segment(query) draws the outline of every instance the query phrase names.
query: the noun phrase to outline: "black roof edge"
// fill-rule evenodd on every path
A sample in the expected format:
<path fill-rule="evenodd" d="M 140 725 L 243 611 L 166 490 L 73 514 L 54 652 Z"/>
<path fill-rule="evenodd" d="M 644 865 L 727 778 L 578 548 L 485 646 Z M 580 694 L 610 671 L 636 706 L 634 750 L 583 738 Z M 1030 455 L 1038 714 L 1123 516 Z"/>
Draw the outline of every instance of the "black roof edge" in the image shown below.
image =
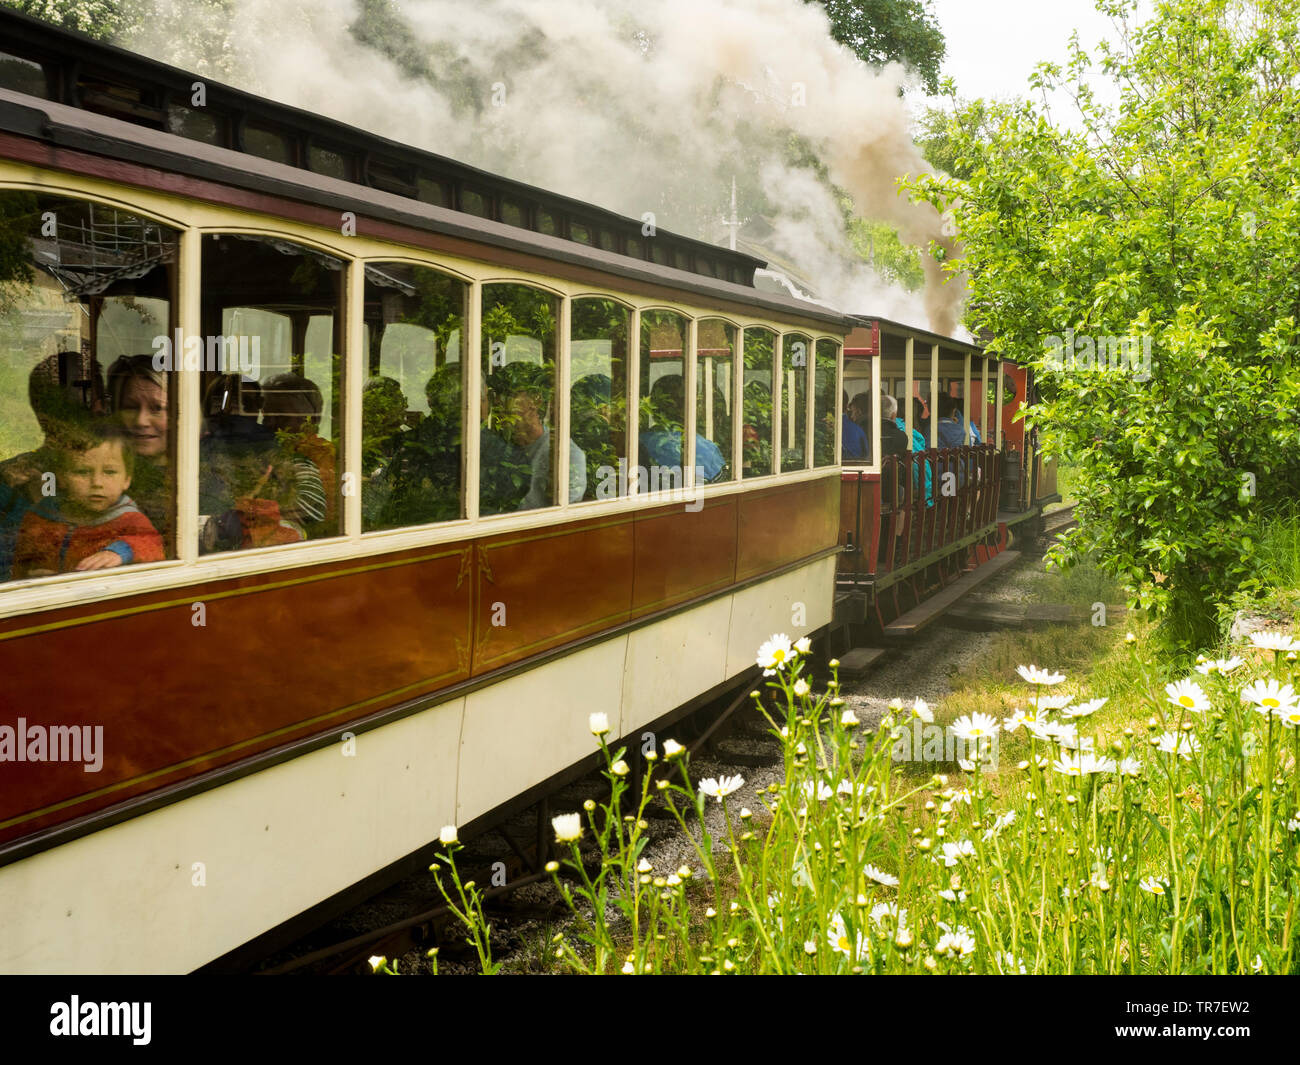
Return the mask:
<path fill-rule="evenodd" d="M 132 162 L 328 208 L 351 211 L 385 221 L 576 265 L 701 296 L 750 305 L 774 315 L 793 314 L 847 330 L 853 325 L 851 317 L 820 304 L 814 304 L 599 249 L 441 207 L 200 142 L 0 88 L 0 130 L 114 159 Z"/>
<path fill-rule="evenodd" d="M 439 154 L 396 141 L 320 115 L 256 95 L 117 46 L 0 6 L 0 49 L 12 37 L 44 46 L 49 38 L 60 38 L 59 57 L 84 57 L 117 69 L 124 74 L 137 76 L 142 68 L 157 80 L 188 95 L 195 80 L 204 82 L 209 106 L 223 103 L 235 110 L 255 110 L 296 130 L 312 134 L 317 132 L 341 146 L 364 144 L 418 164 L 423 160 L 429 167 L 525 197 L 529 197 L 612 224 L 640 226 L 641 221 L 590 203 L 487 171 Z M 656 233 L 701 253 L 723 258 L 752 270 L 767 266 L 764 260 L 656 226 Z"/>

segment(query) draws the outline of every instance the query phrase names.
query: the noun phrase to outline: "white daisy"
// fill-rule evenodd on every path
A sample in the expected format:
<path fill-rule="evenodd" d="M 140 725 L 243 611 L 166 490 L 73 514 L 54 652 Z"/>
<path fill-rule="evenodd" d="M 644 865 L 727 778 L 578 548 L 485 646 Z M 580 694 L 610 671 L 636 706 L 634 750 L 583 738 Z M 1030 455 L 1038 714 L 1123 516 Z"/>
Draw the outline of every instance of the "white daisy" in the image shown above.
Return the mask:
<path fill-rule="evenodd" d="M 852 709 L 846 709 L 841 713 L 840 720 L 841 727 L 850 728 L 857 726 L 860 722 Z"/>
<path fill-rule="evenodd" d="M 895 922 L 899 928 L 906 927 L 907 908 L 900 909 L 895 902 L 882 902 L 873 906 L 870 912 L 870 920 L 876 927 L 881 927 L 887 918 Z"/>
<path fill-rule="evenodd" d="M 1036 685 L 1055 685 L 1065 680 L 1065 675 L 1040 669 L 1035 665 L 1017 667 L 1017 672 L 1026 682 Z"/>
<path fill-rule="evenodd" d="M 808 798 L 820 801 L 824 801 L 830 799 L 835 793 L 828 784 L 823 781 L 805 781 L 802 786 L 803 792 Z"/>
<path fill-rule="evenodd" d="M 1258 680 L 1241 691 L 1242 700 L 1256 705 L 1267 713 L 1276 712 L 1286 707 L 1296 705 L 1298 698 L 1291 685 L 1279 685 L 1278 680 Z"/>
<path fill-rule="evenodd" d="M 1300 728 L 1300 706 L 1293 705 L 1280 709 L 1274 712 L 1285 728 Z"/>
<path fill-rule="evenodd" d="M 959 958 L 967 956 L 973 953 L 975 949 L 975 941 L 969 930 L 959 926 L 958 931 L 945 933 L 935 945 L 934 952 L 939 955 L 949 958 Z"/>
<path fill-rule="evenodd" d="M 870 948 L 861 931 L 857 932 L 854 941 L 850 941 L 846 925 L 841 915 L 837 913 L 832 916 L 828 932 L 828 942 L 832 949 L 847 956 L 853 961 L 857 961 L 864 957 Z"/>
<path fill-rule="evenodd" d="M 797 697 L 801 698 L 809 695 L 811 689 L 807 681 L 802 678 L 796 680 L 793 686 L 793 694 Z"/>
<path fill-rule="evenodd" d="M 589 717 L 589 728 L 592 734 L 598 737 L 607 734 L 610 730 L 608 718 L 605 713 L 592 713 Z"/>
<path fill-rule="evenodd" d="M 439 839 L 444 846 L 460 843 L 457 836 L 457 829 L 455 825 L 446 825 L 441 828 Z"/>
<path fill-rule="evenodd" d="M 1295 641 L 1290 634 L 1278 632 L 1256 632 L 1249 635 L 1253 646 L 1260 649 L 1289 652 L 1290 651 L 1300 651 L 1300 644 Z"/>
<path fill-rule="evenodd" d="M 961 717 L 949 726 L 949 730 L 956 736 L 964 740 L 977 740 L 993 735 L 1000 730 L 1000 724 L 993 716 L 977 712 L 971 715 Z"/>
<path fill-rule="evenodd" d="M 987 841 L 1000 834 L 1004 828 L 1008 827 L 1015 822 L 1017 816 L 1015 810 L 1009 810 L 1004 814 L 995 819 L 994 823 L 984 834 L 984 840 Z"/>
<path fill-rule="evenodd" d="M 724 797 L 735 792 L 744 784 L 744 779 L 738 775 L 733 777 L 724 776 L 717 780 L 709 778 L 700 781 L 698 787 L 703 794 L 713 797 L 720 803 Z"/>
<path fill-rule="evenodd" d="M 1167 732 L 1161 735 L 1157 741 L 1157 750 L 1167 754 L 1174 754 L 1190 761 L 1192 755 L 1200 751 L 1201 745 L 1195 736 L 1186 733 L 1178 734 Z"/>
<path fill-rule="evenodd" d="M 805 655 L 809 654 L 811 650 L 811 641 L 809 637 L 805 636 L 794 642 L 794 650 L 800 654 Z"/>
<path fill-rule="evenodd" d="M 1138 885 L 1141 889 L 1155 895 L 1160 896 L 1166 894 L 1166 890 L 1169 886 L 1169 882 L 1167 878 L 1150 876 L 1142 879 Z"/>
<path fill-rule="evenodd" d="M 1023 726 L 1027 727 L 1036 721 L 1036 717 L 1024 709 L 1016 709 L 1011 716 L 1003 720 L 1003 724 L 1004 730 L 1008 733 L 1013 733 Z"/>
<path fill-rule="evenodd" d="M 557 815 L 551 820 L 557 842 L 572 842 L 580 839 L 582 832 L 581 814 L 576 813 Z"/>
<path fill-rule="evenodd" d="M 667 739 L 664 743 L 663 751 L 665 759 L 672 760 L 680 756 L 685 753 L 685 748 L 675 740 L 671 739 Z"/>
<path fill-rule="evenodd" d="M 1130 757 L 1126 757 L 1119 763 L 1118 772 L 1122 775 L 1134 777 L 1140 775 L 1143 764 L 1139 761 Z"/>
<path fill-rule="evenodd" d="M 863 872 L 866 877 L 878 883 L 888 887 L 897 887 L 900 882 L 898 878 L 879 869 L 871 864 L 864 866 Z"/>
<path fill-rule="evenodd" d="M 1109 699 L 1104 697 L 1102 698 L 1093 700 L 1064 709 L 1062 712 L 1064 716 L 1072 718 L 1079 718 L 1089 716 L 1101 708 Z"/>
<path fill-rule="evenodd" d="M 965 902 L 967 896 L 966 891 L 957 891 L 950 889 L 944 889 L 937 892 L 938 896 L 948 901 L 955 903 Z"/>
<path fill-rule="evenodd" d="M 1074 696 L 1068 695 L 1057 695 L 1053 696 L 1046 696 L 1040 697 L 1037 701 L 1037 706 L 1040 711 L 1057 711 L 1062 710 L 1070 705 L 1073 701 Z"/>
<path fill-rule="evenodd" d="M 841 779 L 836 788 L 836 793 L 840 795 L 856 796 L 860 798 L 864 798 L 872 794 L 876 789 L 872 786 L 854 782 L 848 779 Z"/>
<path fill-rule="evenodd" d="M 1107 773 L 1114 772 L 1116 767 L 1114 761 L 1108 758 L 1098 759 L 1093 753 L 1081 753 L 1073 756 L 1062 756 L 1057 759 L 1052 767 L 1055 771 L 1071 777 L 1082 777 L 1099 773 Z"/>
<path fill-rule="evenodd" d="M 961 857 L 974 855 L 975 851 L 971 840 L 963 840 L 958 843 L 946 842 L 942 845 L 942 853 L 941 858 L 945 866 L 952 867 L 957 865 Z"/>
<path fill-rule="evenodd" d="M 776 634 L 759 647 L 756 664 L 764 669 L 764 676 L 770 676 L 787 666 L 793 660 L 794 652 L 788 636 L 784 634 Z"/>
<path fill-rule="evenodd" d="M 916 697 L 913 704 L 912 711 L 913 715 L 924 723 L 933 723 L 933 714 L 925 700 Z"/>
<path fill-rule="evenodd" d="M 1180 709 L 1200 713 L 1210 709 L 1210 703 L 1204 692 L 1196 682 L 1190 679 L 1184 679 L 1166 685 L 1167 701 Z"/>

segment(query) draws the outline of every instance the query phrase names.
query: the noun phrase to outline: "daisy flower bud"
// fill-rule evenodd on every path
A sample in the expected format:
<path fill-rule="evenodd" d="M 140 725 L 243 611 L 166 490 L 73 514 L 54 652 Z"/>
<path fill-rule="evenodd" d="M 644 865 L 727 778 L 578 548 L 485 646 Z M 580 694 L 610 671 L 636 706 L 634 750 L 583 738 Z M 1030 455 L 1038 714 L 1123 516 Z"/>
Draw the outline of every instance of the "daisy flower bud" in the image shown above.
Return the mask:
<path fill-rule="evenodd" d="M 448 846 L 459 843 L 457 835 L 457 829 L 455 825 L 446 825 L 441 828 L 439 840 L 444 846 Z"/>
<path fill-rule="evenodd" d="M 593 735 L 598 737 L 609 733 L 610 729 L 607 714 L 598 712 L 599 713 L 592 713 L 589 717 L 589 728 Z"/>

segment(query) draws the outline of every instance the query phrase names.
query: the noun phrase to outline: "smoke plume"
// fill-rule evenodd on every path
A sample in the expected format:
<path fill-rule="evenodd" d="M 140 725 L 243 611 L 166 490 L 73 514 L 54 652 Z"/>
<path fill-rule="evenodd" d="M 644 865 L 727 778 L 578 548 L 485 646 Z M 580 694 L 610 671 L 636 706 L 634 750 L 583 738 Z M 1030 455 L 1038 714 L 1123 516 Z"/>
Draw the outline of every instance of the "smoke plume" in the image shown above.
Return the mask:
<path fill-rule="evenodd" d="M 830 37 L 824 9 L 795 0 L 414 0 L 402 3 L 365 0 L 366 18 L 356 0 L 313 0 L 310 6 L 269 0 L 147 0 L 154 9 L 122 45 L 264 96 L 635 217 L 652 212 L 659 227 L 724 244 L 732 181 L 737 185 L 740 247 L 785 266 L 820 298 L 846 311 L 896 318 L 948 335 L 956 328 L 964 285 L 947 282 L 927 249 L 931 240 L 953 250 L 937 211 L 898 194 L 897 180 L 931 170 L 910 137 L 901 67 L 868 68 Z M 921 250 L 927 281 L 920 299 L 881 279 L 852 249 L 834 186 L 849 192 L 857 214 L 889 223 Z"/>

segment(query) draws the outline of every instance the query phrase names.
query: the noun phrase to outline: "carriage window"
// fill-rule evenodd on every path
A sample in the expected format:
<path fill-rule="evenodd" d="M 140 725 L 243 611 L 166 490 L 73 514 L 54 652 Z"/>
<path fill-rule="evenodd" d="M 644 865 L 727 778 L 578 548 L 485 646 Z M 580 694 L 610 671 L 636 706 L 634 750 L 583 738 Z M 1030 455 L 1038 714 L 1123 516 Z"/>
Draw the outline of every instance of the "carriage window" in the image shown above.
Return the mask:
<path fill-rule="evenodd" d="M 537 214 L 537 230 L 544 235 L 556 235 L 558 228 L 557 221 L 555 215 L 549 211 L 545 210 L 539 210 Z"/>
<path fill-rule="evenodd" d="M 696 412 L 696 451 L 697 483 L 724 482 L 734 478 L 732 468 L 733 384 L 736 329 L 724 321 L 714 319 L 700 321 L 697 331 Z"/>
<path fill-rule="evenodd" d="M 42 98 L 49 96 L 48 82 L 44 68 L 38 63 L 32 60 L 0 52 L 0 87 Z"/>
<path fill-rule="evenodd" d="M 571 433 L 575 447 L 585 455 L 586 479 L 584 499 L 611 499 L 626 494 L 627 483 L 626 470 L 627 350 L 630 313 L 626 306 L 609 298 L 576 299 L 572 304 L 570 409 Z"/>
<path fill-rule="evenodd" d="M 778 430 L 781 442 L 781 467 L 783 471 L 803 469 L 808 465 L 806 460 L 807 396 L 808 365 L 813 353 L 810 337 L 791 333 L 782 339 L 782 367 L 781 416 L 778 420 Z"/>
<path fill-rule="evenodd" d="M 835 398 L 838 345 L 833 341 L 825 338 L 817 340 L 815 348 L 814 384 L 814 467 L 826 467 L 834 464 L 836 427 L 835 422 Z"/>
<path fill-rule="evenodd" d="M 174 425 L 175 377 L 165 356 L 173 337 L 178 233 L 154 222 L 111 207 L 28 192 L 0 192 L 0 581 L 174 559 Z"/>
<path fill-rule="evenodd" d="M 171 105 L 168 109 L 166 122 L 168 133 L 218 146 L 226 146 L 226 128 L 224 120 L 219 116 L 206 109 L 200 109 L 177 105 Z"/>
<path fill-rule="evenodd" d="M 687 320 L 672 311 L 644 311 L 641 316 L 639 395 L 639 431 L 638 490 L 642 492 L 676 489 L 685 486 L 683 432 L 685 417 L 685 367 Z"/>
<path fill-rule="evenodd" d="M 468 285 L 431 269 L 396 263 L 370 263 L 365 266 L 364 304 L 366 380 L 363 396 L 362 455 L 362 500 L 363 532 L 458 519 L 464 515 L 463 484 L 464 360 L 461 353 Z"/>
<path fill-rule="evenodd" d="M 309 168 L 316 173 L 350 181 L 352 177 L 351 159 L 345 153 L 313 144 L 309 149 Z"/>
<path fill-rule="evenodd" d="M 626 253 L 629 257 L 640 258 L 644 258 L 644 247 L 640 238 L 635 236 L 629 236 L 626 241 Z"/>
<path fill-rule="evenodd" d="M 569 235 L 570 239 L 576 242 L 588 245 L 592 244 L 591 232 L 589 227 L 583 224 L 571 221 L 569 227 Z"/>
<path fill-rule="evenodd" d="M 558 419 L 555 398 L 555 368 L 559 299 L 529 286 L 513 284 L 490 284 L 482 287 L 482 366 L 484 394 L 488 397 L 480 439 L 479 509 L 482 516 L 554 506 L 560 499 L 553 474 L 557 450 L 554 433 Z M 568 501 L 582 500 L 586 490 L 586 459 L 581 450 L 569 440 Z"/>
<path fill-rule="evenodd" d="M 743 477 L 748 478 L 767 475 L 773 473 L 772 405 L 774 358 L 776 335 L 768 329 L 750 328 L 744 332 L 743 437 Z"/>
<path fill-rule="evenodd" d="M 466 213 L 480 217 L 490 217 L 490 203 L 487 197 L 480 191 L 468 188 L 463 188 L 461 194 L 461 210 Z"/>
<path fill-rule="evenodd" d="M 420 175 L 417 181 L 417 198 L 423 202 L 443 207 L 449 207 L 451 203 L 451 196 L 448 187 L 443 183 Z"/>
<path fill-rule="evenodd" d="M 343 260 L 284 240 L 242 235 L 205 235 L 202 240 L 201 318 L 203 415 L 199 445 L 199 548 L 203 553 L 278 545 L 339 534 L 339 416 L 341 304 Z"/>
<path fill-rule="evenodd" d="M 248 153 L 272 161 L 289 165 L 294 165 L 294 154 L 292 142 L 287 136 L 274 131 L 249 125 L 245 127 L 243 134 L 244 149 Z"/>
<path fill-rule="evenodd" d="M 510 225 L 523 228 L 527 226 L 527 210 L 522 204 L 513 201 L 503 200 L 500 207 L 501 221 Z"/>

